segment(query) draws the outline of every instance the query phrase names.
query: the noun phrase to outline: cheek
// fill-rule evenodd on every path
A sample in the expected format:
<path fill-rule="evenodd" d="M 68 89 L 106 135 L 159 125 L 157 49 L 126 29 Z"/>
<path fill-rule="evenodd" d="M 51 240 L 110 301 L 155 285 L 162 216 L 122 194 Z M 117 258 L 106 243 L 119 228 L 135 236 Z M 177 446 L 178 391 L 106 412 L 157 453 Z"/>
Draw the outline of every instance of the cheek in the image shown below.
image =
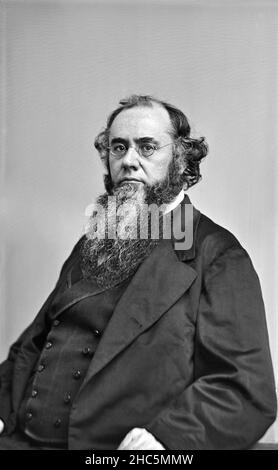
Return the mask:
<path fill-rule="evenodd" d="M 170 162 L 172 158 L 166 157 L 158 161 L 157 161 L 149 171 L 155 179 L 161 179 L 165 178 L 168 172 Z"/>

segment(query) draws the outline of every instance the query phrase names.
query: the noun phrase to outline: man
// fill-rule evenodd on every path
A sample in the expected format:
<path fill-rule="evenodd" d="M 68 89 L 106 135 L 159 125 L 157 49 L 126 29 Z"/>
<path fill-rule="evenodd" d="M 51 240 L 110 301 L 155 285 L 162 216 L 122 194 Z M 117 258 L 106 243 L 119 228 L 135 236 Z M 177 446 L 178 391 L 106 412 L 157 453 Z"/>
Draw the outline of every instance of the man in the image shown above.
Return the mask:
<path fill-rule="evenodd" d="M 90 218 L 86 233 L 76 245 L 63 267 L 57 284 L 35 319 L 11 348 L 7 360 L 1 365 L 0 414 L 3 429 L 0 448 L 44 448 L 143 450 L 181 449 L 249 449 L 265 432 L 276 417 L 276 399 L 263 302 L 258 279 L 248 255 L 233 235 L 212 221 L 192 207 L 185 191 L 200 179 L 199 164 L 208 152 L 204 138 L 192 139 L 187 119 L 182 112 L 173 106 L 151 97 L 134 95 L 122 102 L 109 118 L 106 129 L 98 135 L 95 144 L 107 170 L 105 178 L 106 193 L 98 198 L 96 208 Z M 152 237 L 151 213 L 144 219 L 145 208 L 154 205 L 161 207 L 157 221 L 159 236 Z M 178 219 L 187 239 L 192 232 L 192 244 L 179 244 L 175 224 Z M 171 216 L 170 236 L 161 230 L 167 214 Z M 144 236 L 128 236 L 143 227 Z M 130 210 L 121 210 L 128 203 Z"/>

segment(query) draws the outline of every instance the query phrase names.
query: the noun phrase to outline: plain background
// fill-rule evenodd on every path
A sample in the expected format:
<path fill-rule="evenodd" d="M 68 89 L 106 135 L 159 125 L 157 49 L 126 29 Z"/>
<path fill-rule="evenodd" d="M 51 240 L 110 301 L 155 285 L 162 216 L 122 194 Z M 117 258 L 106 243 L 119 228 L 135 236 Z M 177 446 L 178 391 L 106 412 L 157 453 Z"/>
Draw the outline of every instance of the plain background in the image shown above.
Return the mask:
<path fill-rule="evenodd" d="M 62 264 L 83 231 L 85 209 L 103 189 L 101 164 L 93 145 L 94 137 L 104 126 L 107 114 L 117 106 L 119 99 L 133 93 L 151 94 L 179 106 L 189 117 L 194 135 L 206 135 L 210 148 L 210 154 L 202 165 L 203 181 L 188 193 L 194 205 L 207 215 L 234 232 L 250 255 L 260 278 L 265 302 L 274 367 L 277 375 L 278 365 L 278 297 L 276 285 L 278 280 L 277 211 L 277 52 L 278 4 L 274 1 L 240 1 L 236 0 L 206 1 L 76 1 L 10 1 L 1 1 L 1 149 L 0 172 L 1 209 L 0 276 L 0 360 L 4 359 L 10 344 L 33 318 L 56 282 Z M 265 441 L 278 441 L 278 425 L 269 429 Z"/>

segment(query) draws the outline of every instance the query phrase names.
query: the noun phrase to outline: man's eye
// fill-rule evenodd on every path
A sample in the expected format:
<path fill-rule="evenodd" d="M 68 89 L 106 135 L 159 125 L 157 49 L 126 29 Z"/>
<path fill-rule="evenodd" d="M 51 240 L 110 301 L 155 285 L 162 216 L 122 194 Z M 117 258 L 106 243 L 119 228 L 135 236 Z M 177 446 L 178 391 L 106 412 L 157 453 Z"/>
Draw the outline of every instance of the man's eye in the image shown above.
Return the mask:
<path fill-rule="evenodd" d="M 147 152 L 152 152 L 154 151 L 156 147 L 152 144 L 151 144 L 145 143 L 147 144 L 143 144 L 141 147 L 141 150 L 144 152 L 149 153 Z"/>
<path fill-rule="evenodd" d="M 124 153 L 126 151 L 126 147 L 122 144 L 116 144 L 112 146 L 112 151 L 116 153 Z"/>

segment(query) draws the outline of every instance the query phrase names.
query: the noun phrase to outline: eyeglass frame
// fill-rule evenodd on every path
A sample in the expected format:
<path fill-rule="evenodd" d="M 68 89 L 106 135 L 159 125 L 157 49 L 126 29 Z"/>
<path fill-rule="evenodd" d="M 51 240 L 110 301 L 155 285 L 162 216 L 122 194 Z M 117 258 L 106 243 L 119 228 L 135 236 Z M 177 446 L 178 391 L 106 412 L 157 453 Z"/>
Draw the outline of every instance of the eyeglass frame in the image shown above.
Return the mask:
<path fill-rule="evenodd" d="M 140 143 L 135 146 L 131 146 L 131 145 L 127 148 L 126 149 L 126 152 L 122 155 L 118 155 L 112 152 L 111 147 L 112 146 L 108 146 L 106 147 L 112 155 L 116 157 L 121 158 L 125 157 L 125 156 L 130 148 L 134 148 L 138 154 L 140 156 L 144 158 L 148 158 L 152 156 L 154 153 L 154 152 L 159 150 L 167 146 L 172 145 L 176 142 L 175 141 L 170 143 L 169 143 L 162 146 L 158 147 L 150 142 L 142 142 L 141 145 L 147 144 L 154 145 L 154 148 L 151 154 L 147 156 L 141 154 L 141 150 L 139 146 L 140 144 Z M 125 145 L 124 143 L 120 142 L 120 144 L 125 146 L 126 147 Z"/>

